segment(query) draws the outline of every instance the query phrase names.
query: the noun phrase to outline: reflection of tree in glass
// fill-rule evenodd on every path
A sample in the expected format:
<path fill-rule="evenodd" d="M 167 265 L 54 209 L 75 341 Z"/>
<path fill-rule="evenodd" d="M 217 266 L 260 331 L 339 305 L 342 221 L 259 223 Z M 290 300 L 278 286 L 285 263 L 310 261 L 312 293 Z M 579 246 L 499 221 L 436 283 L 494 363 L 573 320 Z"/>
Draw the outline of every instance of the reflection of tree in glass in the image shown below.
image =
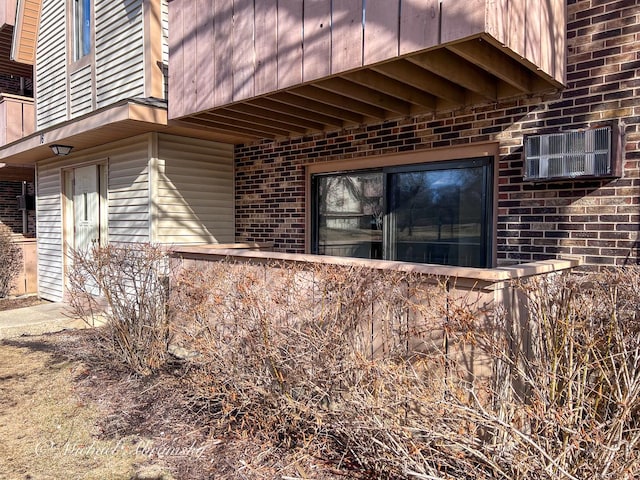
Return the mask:
<path fill-rule="evenodd" d="M 366 174 L 351 175 L 347 174 L 327 176 L 319 179 L 318 186 L 319 214 L 326 215 L 340 213 L 350 213 L 366 215 L 371 215 L 376 229 L 381 229 L 383 216 L 382 203 L 382 173 L 368 173 Z"/>

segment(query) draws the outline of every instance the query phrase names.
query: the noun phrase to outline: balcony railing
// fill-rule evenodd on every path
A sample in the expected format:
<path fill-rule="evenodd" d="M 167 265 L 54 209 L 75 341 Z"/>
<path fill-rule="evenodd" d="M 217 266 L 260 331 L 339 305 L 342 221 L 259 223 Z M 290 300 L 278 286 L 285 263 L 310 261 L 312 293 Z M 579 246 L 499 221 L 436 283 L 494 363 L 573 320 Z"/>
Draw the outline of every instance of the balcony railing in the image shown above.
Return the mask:
<path fill-rule="evenodd" d="M 24 97 L 6 94 L 0 94 L 0 146 L 6 145 L 31 134 L 35 132 L 35 119 L 34 102 L 33 98 Z"/>

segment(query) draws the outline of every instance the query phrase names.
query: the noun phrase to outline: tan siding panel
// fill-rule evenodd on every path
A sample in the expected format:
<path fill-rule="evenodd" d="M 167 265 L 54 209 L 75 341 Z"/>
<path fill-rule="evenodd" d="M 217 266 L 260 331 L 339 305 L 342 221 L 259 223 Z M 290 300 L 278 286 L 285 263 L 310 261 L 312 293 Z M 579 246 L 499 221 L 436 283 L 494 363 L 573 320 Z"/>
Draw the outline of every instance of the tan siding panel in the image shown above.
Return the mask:
<path fill-rule="evenodd" d="M 233 171 L 233 146 L 166 135 L 159 135 L 159 159 L 158 178 L 156 192 L 158 215 L 156 241 L 163 243 L 224 243 L 233 242 L 235 238 Z"/>
<path fill-rule="evenodd" d="M 42 1 L 24 0 L 20 4 L 21 11 L 18 12 L 18 19 L 19 23 L 15 26 L 17 30 L 15 35 L 16 41 L 13 51 L 13 56 L 16 61 L 27 64 L 34 65 L 35 61 L 38 26 L 40 21 L 41 5 Z"/>

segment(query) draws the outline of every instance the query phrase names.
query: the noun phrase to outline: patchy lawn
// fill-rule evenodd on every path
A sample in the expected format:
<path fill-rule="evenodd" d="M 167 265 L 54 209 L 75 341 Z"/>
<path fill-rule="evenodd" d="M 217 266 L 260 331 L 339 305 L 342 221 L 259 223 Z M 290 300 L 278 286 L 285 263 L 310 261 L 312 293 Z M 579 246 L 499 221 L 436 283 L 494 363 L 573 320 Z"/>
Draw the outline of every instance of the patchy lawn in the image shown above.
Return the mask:
<path fill-rule="evenodd" d="M 36 480 L 68 478 L 81 479 L 211 479 L 329 479 L 353 477 L 336 471 L 320 460 L 292 451 L 285 453 L 277 446 L 249 434 L 243 437 L 215 431 L 202 413 L 193 411 L 193 401 L 180 386 L 181 366 L 150 378 L 133 377 L 116 366 L 96 363 L 95 349 L 100 347 L 94 330 L 79 330 L 35 337 L 22 337 L 0 341 L 0 438 L 4 439 L 0 453 L 0 480 L 31 479 Z M 149 474 L 149 465 L 160 473 Z"/>
<path fill-rule="evenodd" d="M 135 456 L 135 437 L 122 437 L 119 442 L 97 436 L 96 421 L 100 415 L 99 405 L 85 400 L 76 394 L 74 381 L 85 373 L 81 363 L 74 362 L 57 353 L 54 345 L 49 339 L 32 337 L 16 340 L 6 340 L 0 344 L 0 438 L 4 439 L 0 453 L 0 479 L 54 479 L 67 478 L 90 479 L 129 479 L 135 471 L 134 464 L 142 459 Z"/>

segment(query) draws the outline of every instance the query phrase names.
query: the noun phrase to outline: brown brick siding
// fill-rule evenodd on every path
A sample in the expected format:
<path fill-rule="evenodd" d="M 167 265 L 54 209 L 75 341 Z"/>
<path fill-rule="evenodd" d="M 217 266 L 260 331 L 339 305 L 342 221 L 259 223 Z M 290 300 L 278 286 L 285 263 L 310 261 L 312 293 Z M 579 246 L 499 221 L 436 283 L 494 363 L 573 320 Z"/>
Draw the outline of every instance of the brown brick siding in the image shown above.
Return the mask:
<path fill-rule="evenodd" d="M 16 196 L 22 195 L 22 182 L 0 181 L 0 223 L 4 224 L 11 228 L 14 233 L 23 233 L 23 226 L 22 211 L 18 210 L 17 205 Z M 35 234 L 35 211 L 28 211 L 28 234 Z M 34 192 L 34 184 L 29 181 L 27 191 L 32 196 Z"/>
<path fill-rule="evenodd" d="M 14 76 L 15 75 L 0 74 L 0 93 L 5 93 L 17 95 L 29 96 L 29 97 L 33 96 L 33 88 L 31 79 L 24 79 L 24 90 L 21 90 L 20 77 Z"/>
<path fill-rule="evenodd" d="M 500 141 L 497 229 L 498 262 L 502 264 L 552 258 L 564 254 L 581 255 L 589 266 L 637 263 L 640 214 L 640 8 L 637 1 L 568 0 L 568 51 L 567 88 L 560 94 L 464 109 L 280 141 L 268 141 L 236 147 L 236 217 L 237 241 L 272 241 L 277 251 L 300 252 L 304 251 L 305 207 L 304 164 L 467 144 L 492 140 Z M 626 126 L 624 174 L 622 179 L 538 184 L 522 183 L 522 135 L 582 127 L 608 120 L 622 120 Z"/>

